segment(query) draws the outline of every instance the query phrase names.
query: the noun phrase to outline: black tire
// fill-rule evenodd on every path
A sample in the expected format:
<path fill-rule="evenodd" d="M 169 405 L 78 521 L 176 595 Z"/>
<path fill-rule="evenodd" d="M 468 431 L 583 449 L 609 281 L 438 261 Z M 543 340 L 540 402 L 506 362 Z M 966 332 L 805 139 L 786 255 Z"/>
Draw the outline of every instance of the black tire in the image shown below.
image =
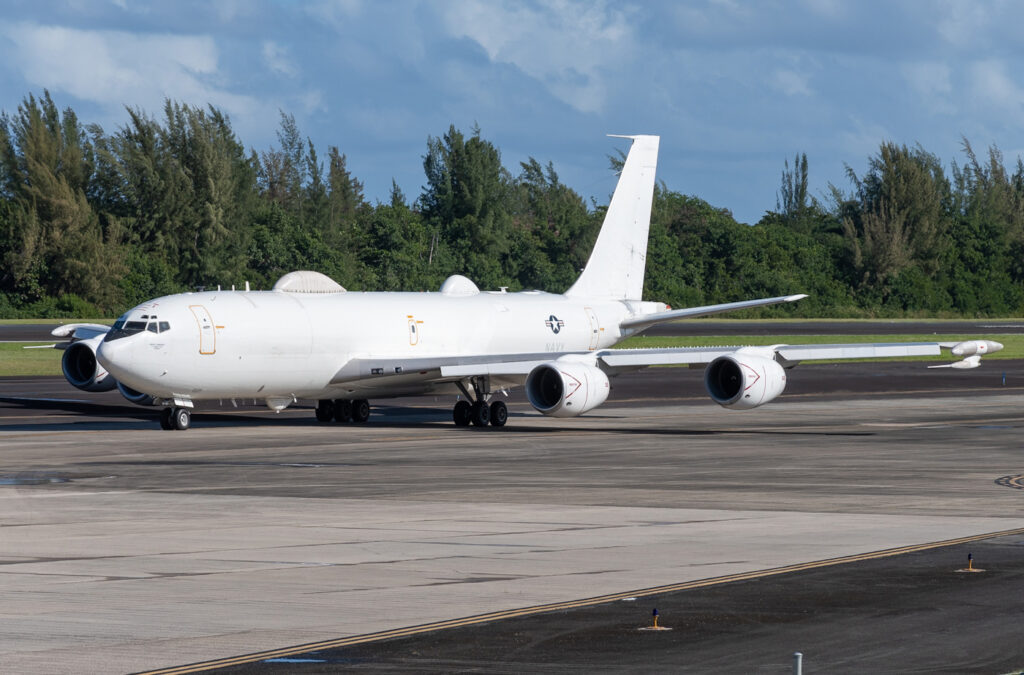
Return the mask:
<path fill-rule="evenodd" d="M 456 426 L 465 427 L 470 425 L 471 421 L 471 404 L 465 400 L 459 400 L 455 405 L 453 411 L 453 418 Z"/>
<path fill-rule="evenodd" d="M 174 428 L 177 430 L 186 430 L 190 428 L 191 414 L 187 408 L 175 408 L 172 416 Z"/>
<path fill-rule="evenodd" d="M 477 427 L 485 427 L 488 425 L 490 417 L 490 410 L 486 402 L 479 401 L 472 404 L 470 418 L 471 416 L 471 423 Z"/>
<path fill-rule="evenodd" d="M 335 411 L 334 403 L 330 400 L 320 400 L 315 410 L 315 415 L 318 422 L 323 423 L 329 422 L 333 420 Z"/>
<path fill-rule="evenodd" d="M 370 409 L 369 402 L 363 398 L 352 402 L 352 420 L 357 423 L 364 423 L 369 419 L 370 413 Z"/>
<path fill-rule="evenodd" d="M 334 418 L 337 423 L 348 423 L 352 421 L 352 401 L 345 399 L 341 399 L 334 402 Z"/>
<path fill-rule="evenodd" d="M 164 408 L 160 414 L 160 427 L 164 430 L 174 430 L 174 423 L 172 418 L 173 414 L 173 410 L 170 408 Z"/>
<path fill-rule="evenodd" d="M 501 427 L 506 424 L 508 416 L 507 405 L 502 401 L 495 401 L 490 406 L 490 425 L 497 427 Z"/>

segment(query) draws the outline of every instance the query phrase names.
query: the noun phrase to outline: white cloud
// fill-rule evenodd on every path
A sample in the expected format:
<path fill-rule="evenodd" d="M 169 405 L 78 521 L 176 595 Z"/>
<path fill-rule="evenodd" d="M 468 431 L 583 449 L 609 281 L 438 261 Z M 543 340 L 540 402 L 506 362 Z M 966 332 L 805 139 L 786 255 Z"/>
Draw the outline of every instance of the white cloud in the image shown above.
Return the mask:
<path fill-rule="evenodd" d="M 298 69 L 289 57 L 287 49 L 273 41 L 267 40 L 262 43 L 262 54 L 264 62 L 270 71 L 276 74 L 288 77 L 295 77 L 298 73 Z"/>
<path fill-rule="evenodd" d="M 1014 113 L 1018 115 L 1024 110 L 1024 90 L 1009 74 L 1009 70 L 1003 61 L 992 59 L 973 63 L 970 68 L 970 77 L 974 93 L 978 103 L 996 108 L 1002 112 Z"/>
<path fill-rule="evenodd" d="M 946 95 L 952 93 L 951 73 L 950 68 L 945 64 L 940 62 L 926 61 L 925 62 L 903 63 L 900 68 L 902 75 L 911 87 L 921 94 L 932 95 Z"/>
<path fill-rule="evenodd" d="M 942 18 L 938 21 L 937 28 L 938 32 L 949 44 L 963 48 L 969 48 L 977 44 L 979 39 L 984 39 L 989 23 L 991 8 L 984 4 L 971 1 L 965 2 L 961 0 L 950 0 L 945 3 L 945 7 L 937 12 Z"/>
<path fill-rule="evenodd" d="M 43 25 L 25 22 L 11 25 L 1 31 L 15 47 L 7 55 L 7 60 L 16 66 L 29 84 L 97 103 L 109 109 L 129 105 L 142 108 L 152 113 L 161 109 L 166 98 L 194 105 L 216 104 L 232 116 L 245 116 L 261 104 L 251 96 L 234 94 L 218 86 L 218 52 L 213 38 L 201 35 L 139 34 L 116 31 L 95 31 Z"/>
<path fill-rule="evenodd" d="M 806 7 L 808 11 L 818 16 L 828 19 L 837 19 L 845 17 L 847 14 L 848 5 L 841 0 L 803 0 L 802 4 Z"/>
<path fill-rule="evenodd" d="M 950 67 L 944 63 L 931 61 L 920 61 L 922 62 L 905 63 L 900 66 L 900 72 L 904 79 L 913 91 L 920 96 L 923 106 L 933 112 L 951 114 L 956 112 L 956 107 L 950 99 L 953 92 L 952 75 Z"/>
<path fill-rule="evenodd" d="M 622 11 L 608 8 L 605 3 L 577 2 L 570 0 L 557 0 L 543 5 L 527 6 L 516 2 L 494 3 L 477 0 L 460 0 L 447 3 L 441 11 L 444 23 L 452 36 L 469 38 L 481 46 L 492 62 L 511 64 L 542 83 L 554 96 L 581 112 L 599 112 L 608 98 L 609 85 L 605 80 L 617 71 L 633 48 L 633 30 Z"/>
<path fill-rule="evenodd" d="M 306 6 L 306 10 L 310 15 L 339 27 L 344 26 L 354 17 L 361 13 L 363 9 L 361 0 L 318 0 Z"/>
<path fill-rule="evenodd" d="M 328 106 L 324 99 L 324 94 L 322 90 L 314 89 L 305 92 L 299 95 L 298 99 L 303 108 L 306 113 L 319 112 L 328 112 Z"/>
<path fill-rule="evenodd" d="M 852 127 L 839 133 L 840 146 L 847 158 L 862 158 L 870 156 L 878 152 L 879 147 L 882 142 L 893 139 L 893 135 L 882 126 L 876 123 L 866 122 L 855 116 L 851 116 L 850 123 Z"/>
<path fill-rule="evenodd" d="M 807 96 L 811 96 L 812 92 L 808 85 L 808 76 L 791 70 L 776 70 L 772 76 L 772 82 L 775 87 L 784 93 L 790 96 L 800 95 Z"/>

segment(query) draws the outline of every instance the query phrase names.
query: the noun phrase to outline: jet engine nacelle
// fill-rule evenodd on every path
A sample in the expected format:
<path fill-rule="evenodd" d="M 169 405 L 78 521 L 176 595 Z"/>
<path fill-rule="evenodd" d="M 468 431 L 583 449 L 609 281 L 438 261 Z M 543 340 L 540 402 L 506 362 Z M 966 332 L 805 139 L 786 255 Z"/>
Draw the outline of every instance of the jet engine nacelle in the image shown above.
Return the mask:
<path fill-rule="evenodd" d="M 571 360 L 561 359 L 537 366 L 531 371 L 526 380 L 525 391 L 532 406 L 544 415 L 559 417 L 575 417 L 600 405 L 607 399 L 610 389 L 608 377 L 602 370 L 590 364 Z"/>
<path fill-rule="evenodd" d="M 156 404 L 156 399 L 154 396 L 137 391 L 120 382 L 117 382 L 117 387 L 122 396 L 132 403 L 142 406 L 151 406 Z"/>
<path fill-rule="evenodd" d="M 706 388 L 712 399 L 724 407 L 732 409 L 751 409 L 773 400 L 783 392 L 786 382 L 785 370 L 774 360 L 761 355 L 745 353 L 741 350 L 735 353 L 718 357 L 707 366 L 704 379 Z"/>
<path fill-rule="evenodd" d="M 92 392 L 99 392 L 112 390 L 117 384 L 116 380 L 99 364 L 96 358 L 96 351 L 105 335 L 98 335 L 91 338 L 74 342 L 65 349 L 62 359 L 62 368 L 64 376 L 71 385 L 82 390 Z"/>

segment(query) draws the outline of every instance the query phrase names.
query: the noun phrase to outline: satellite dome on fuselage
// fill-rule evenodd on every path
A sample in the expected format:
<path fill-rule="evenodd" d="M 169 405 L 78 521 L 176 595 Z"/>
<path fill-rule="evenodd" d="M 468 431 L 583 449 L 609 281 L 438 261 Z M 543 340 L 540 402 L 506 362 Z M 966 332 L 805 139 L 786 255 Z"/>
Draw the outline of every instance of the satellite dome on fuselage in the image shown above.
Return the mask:
<path fill-rule="evenodd" d="M 448 296 L 469 296 L 479 294 L 479 289 L 474 282 L 462 275 L 455 274 L 448 277 L 443 283 L 440 289 L 441 293 Z"/>
<path fill-rule="evenodd" d="M 329 277 L 319 272 L 304 270 L 290 272 L 281 277 L 273 286 L 273 290 L 295 293 L 335 293 L 346 292 L 346 289 Z"/>

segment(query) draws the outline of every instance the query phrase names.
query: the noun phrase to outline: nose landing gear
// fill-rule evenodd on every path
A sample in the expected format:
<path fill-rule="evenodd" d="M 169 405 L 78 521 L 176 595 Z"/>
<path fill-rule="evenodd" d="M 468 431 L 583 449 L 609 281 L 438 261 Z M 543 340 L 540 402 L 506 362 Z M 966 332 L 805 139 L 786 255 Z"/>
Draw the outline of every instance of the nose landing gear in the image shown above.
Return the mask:
<path fill-rule="evenodd" d="M 163 430 L 186 430 L 190 427 L 191 419 L 191 414 L 188 408 L 180 407 L 167 407 L 162 410 L 160 416 L 160 425 Z"/>

